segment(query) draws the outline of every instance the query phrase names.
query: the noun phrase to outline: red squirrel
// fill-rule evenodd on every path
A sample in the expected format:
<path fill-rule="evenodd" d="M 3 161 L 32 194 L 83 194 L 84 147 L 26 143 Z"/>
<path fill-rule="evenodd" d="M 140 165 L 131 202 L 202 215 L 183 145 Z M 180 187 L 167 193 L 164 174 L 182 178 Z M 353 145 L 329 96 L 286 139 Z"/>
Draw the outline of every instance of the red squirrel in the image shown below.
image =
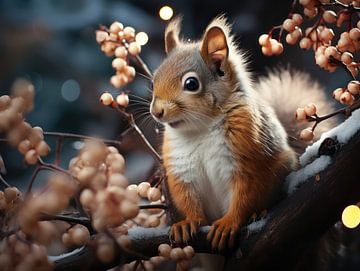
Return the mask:
<path fill-rule="evenodd" d="M 233 247 L 239 227 L 247 223 L 252 214 L 259 213 L 270 206 L 279 195 L 284 177 L 297 166 L 297 151 L 303 148 L 303 144 L 293 139 L 300 128 L 290 124 L 294 119 L 295 108 L 310 99 L 320 100 L 320 106 L 326 100 L 316 84 L 311 86 L 309 78 L 301 74 L 293 76 L 285 70 L 276 75 L 261 79 L 259 84 L 254 84 L 247 69 L 245 56 L 236 46 L 225 18 L 220 16 L 214 19 L 208 26 L 201 40 L 197 42 L 189 42 L 179 39 L 180 25 L 180 18 L 173 20 L 167 27 L 165 33 L 165 48 L 167 57 L 155 72 L 153 79 L 153 98 L 151 104 L 151 113 L 157 121 L 163 123 L 165 127 L 162 150 L 169 191 L 177 209 L 183 218 L 171 226 L 171 235 L 176 242 L 185 242 L 195 236 L 200 225 L 212 224 L 207 237 L 214 249 L 220 250 Z M 292 88 L 297 88 L 296 92 L 301 92 L 303 88 L 307 88 L 306 94 L 295 95 Z M 281 122 L 287 125 L 288 134 Z"/>

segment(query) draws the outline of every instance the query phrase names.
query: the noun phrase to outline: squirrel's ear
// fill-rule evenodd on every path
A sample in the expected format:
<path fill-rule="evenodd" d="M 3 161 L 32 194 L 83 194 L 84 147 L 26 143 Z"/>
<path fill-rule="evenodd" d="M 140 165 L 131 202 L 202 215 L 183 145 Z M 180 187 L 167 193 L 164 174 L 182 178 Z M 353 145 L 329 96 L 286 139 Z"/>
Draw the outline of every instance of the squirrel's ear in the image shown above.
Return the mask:
<path fill-rule="evenodd" d="M 168 55 L 175 47 L 177 47 L 180 42 L 179 40 L 179 36 L 181 25 L 182 16 L 178 16 L 170 22 L 166 28 L 165 33 L 165 50 Z"/>
<path fill-rule="evenodd" d="M 201 45 L 200 52 L 202 57 L 206 63 L 213 63 L 219 68 L 224 60 L 228 58 L 229 50 L 227 42 L 227 38 L 222 28 L 218 26 L 212 26 L 206 31 Z"/>

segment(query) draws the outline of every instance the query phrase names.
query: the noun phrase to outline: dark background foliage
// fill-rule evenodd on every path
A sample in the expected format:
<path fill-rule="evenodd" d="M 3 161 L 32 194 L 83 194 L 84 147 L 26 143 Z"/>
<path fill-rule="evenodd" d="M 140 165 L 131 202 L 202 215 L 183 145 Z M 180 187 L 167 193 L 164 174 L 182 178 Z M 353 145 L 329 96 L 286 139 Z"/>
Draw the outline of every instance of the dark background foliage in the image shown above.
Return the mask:
<path fill-rule="evenodd" d="M 324 85 L 329 91 L 344 84 L 346 77 L 342 70 L 331 76 L 314 64 L 313 53 L 304 52 L 296 46 L 288 46 L 282 56 L 269 58 L 262 56 L 257 40 L 259 34 L 268 31 L 272 25 L 279 24 L 288 14 L 292 1 L 282 1 L 250 0 L 236 1 L 224 0 L 220 1 L 208 0 L 186 1 L 138 0 L 125 1 L 103 0 L 48 0 L 44 1 L 32 0 L 1 0 L 0 5 L 0 94 L 8 93 L 12 83 L 17 77 L 24 77 L 32 81 L 36 89 L 35 110 L 28 115 L 28 121 L 34 125 L 38 125 L 47 131 L 60 131 L 99 136 L 105 138 L 117 139 L 124 126 L 118 115 L 109 109 L 103 108 L 98 101 L 99 94 L 106 90 L 115 94 L 116 90 L 109 84 L 109 79 L 112 74 L 111 59 L 104 56 L 95 40 L 94 32 L 100 23 L 107 25 L 116 20 L 135 27 L 137 31 L 146 31 L 150 38 L 148 44 L 143 48 L 142 57 L 153 71 L 164 58 L 163 34 L 166 23 L 159 18 L 158 13 L 159 8 L 166 4 L 172 7 L 175 13 L 184 15 L 182 34 L 187 38 L 198 39 L 209 21 L 218 14 L 226 14 L 233 26 L 233 31 L 241 48 L 248 53 L 250 61 L 249 67 L 254 73 L 254 79 L 265 73 L 267 69 L 290 64 L 294 68 L 305 70 Z M 127 156 L 129 177 L 133 182 L 141 179 L 152 166 L 152 159 L 139 148 L 134 140 L 125 139 L 122 147 Z M 26 172 L 20 155 L 3 146 L 2 150 L 11 178 L 17 182 L 23 179 Z M 156 125 L 143 112 L 138 115 L 138 124 L 143 128 L 153 144 L 158 145 L 158 137 L 155 132 Z M 140 76 L 136 80 L 125 88 L 142 97 L 150 98 L 147 89 L 149 82 Z M 64 151 L 64 167 L 68 158 L 75 153 L 79 144 L 75 143 Z"/>

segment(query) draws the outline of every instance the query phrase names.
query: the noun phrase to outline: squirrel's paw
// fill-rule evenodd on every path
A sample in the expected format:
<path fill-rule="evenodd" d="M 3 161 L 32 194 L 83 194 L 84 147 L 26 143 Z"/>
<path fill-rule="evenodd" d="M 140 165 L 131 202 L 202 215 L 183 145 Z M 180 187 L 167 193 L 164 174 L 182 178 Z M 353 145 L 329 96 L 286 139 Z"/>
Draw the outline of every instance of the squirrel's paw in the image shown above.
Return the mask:
<path fill-rule="evenodd" d="M 235 223 L 231 220 L 226 217 L 224 217 L 214 222 L 207 236 L 208 241 L 211 242 L 211 245 L 214 250 L 222 251 L 226 248 L 233 248 L 235 243 L 236 237 L 238 233 L 239 228 L 239 224 Z"/>
<path fill-rule="evenodd" d="M 175 223 L 171 226 L 170 234 L 170 238 L 177 243 L 186 243 L 191 239 L 195 237 L 198 231 L 199 227 L 203 224 L 201 220 L 182 220 L 182 221 Z"/>

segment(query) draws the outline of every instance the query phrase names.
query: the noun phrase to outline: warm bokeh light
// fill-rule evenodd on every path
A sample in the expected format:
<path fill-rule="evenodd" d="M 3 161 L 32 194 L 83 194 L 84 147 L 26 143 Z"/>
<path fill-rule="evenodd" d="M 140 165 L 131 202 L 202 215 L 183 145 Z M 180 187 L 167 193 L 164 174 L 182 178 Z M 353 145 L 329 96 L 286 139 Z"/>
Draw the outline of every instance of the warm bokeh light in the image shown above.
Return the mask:
<path fill-rule="evenodd" d="M 342 221 L 344 225 L 348 228 L 352 228 L 350 229 L 357 227 L 360 223 L 360 208 L 356 205 L 349 205 L 343 210 L 342 217 Z"/>
<path fill-rule="evenodd" d="M 171 7 L 167 6 L 163 6 L 159 11 L 159 15 L 162 20 L 170 20 L 172 18 L 173 14 L 173 9 Z"/>
<path fill-rule="evenodd" d="M 148 35 L 144 32 L 139 32 L 138 34 L 137 32 L 135 39 L 138 44 L 142 46 L 146 44 L 147 43 L 149 38 L 148 39 Z"/>

